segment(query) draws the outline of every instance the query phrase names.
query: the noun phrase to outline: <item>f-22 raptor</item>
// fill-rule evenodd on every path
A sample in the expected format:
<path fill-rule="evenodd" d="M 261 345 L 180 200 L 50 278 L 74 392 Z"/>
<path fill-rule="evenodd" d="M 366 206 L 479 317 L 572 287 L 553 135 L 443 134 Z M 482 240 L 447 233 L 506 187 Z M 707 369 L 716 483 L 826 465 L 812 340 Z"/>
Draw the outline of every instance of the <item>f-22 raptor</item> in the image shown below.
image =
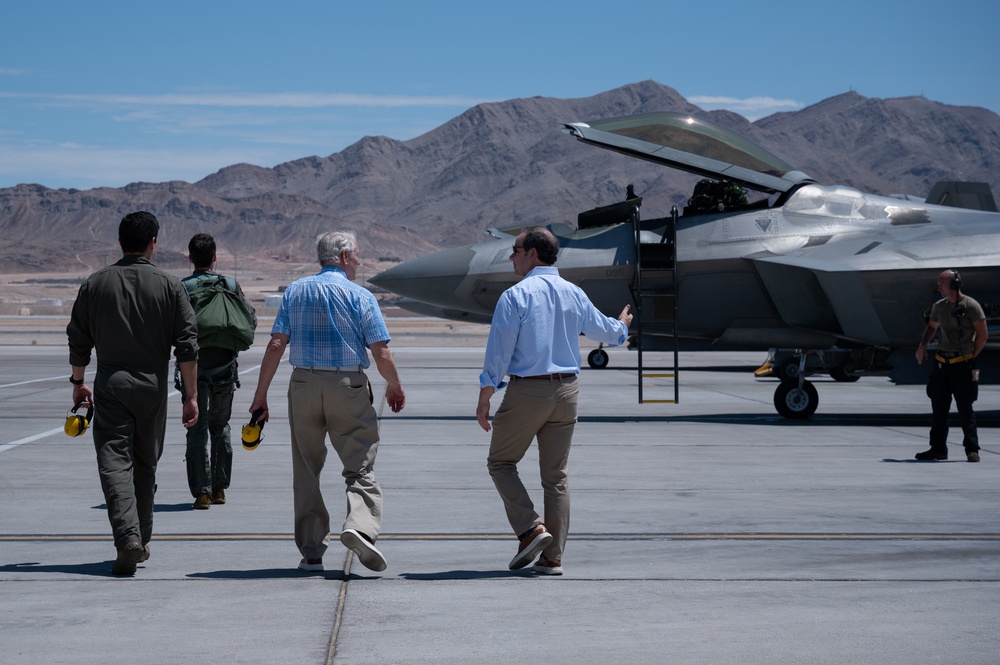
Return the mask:
<path fill-rule="evenodd" d="M 563 277 L 580 285 L 600 309 L 610 315 L 629 302 L 640 315 L 633 323 L 631 346 L 649 350 L 769 350 L 772 373 L 781 379 L 773 398 L 777 411 L 788 418 L 807 418 L 817 410 L 818 393 L 805 376 L 820 369 L 846 382 L 865 374 L 887 374 L 896 383 L 925 382 L 927 367 L 917 365 L 914 354 L 939 273 L 950 268 L 959 272 L 967 291 L 983 304 L 990 324 L 1000 315 L 1000 217 L 988 185 L 973 183 L 940 183 L 926 200 L 871 195 L 850 187 L 823 185 L 743 136 L 708 120 L 683 113 L 661 112 L 563 125 L 565 131 L 583 142 L 701 176 L 684 211 L 652 219 L 639 218 L 641 199 L 629 188 L 625 200 L 579 214 L 577 228 L 559 223 L 548 225 L 562 245 L 557 265 Z M 492 240 L 438 252 L 401 263 L 369 280 L 403 297 L 399 305 L 417 312 L 455 320 L 488 322 L 501 292 L 516 281 L 508 260 L 516 230 L 489 230 Z M 978 359 L 984 382 L 1000 380 L 1000 364 L 991 343 Z M 591 366 L 605 367 L 608 356 L 599 348 L 589 358 Z M 764 196 L 750 203 L 748 190 Z"/>

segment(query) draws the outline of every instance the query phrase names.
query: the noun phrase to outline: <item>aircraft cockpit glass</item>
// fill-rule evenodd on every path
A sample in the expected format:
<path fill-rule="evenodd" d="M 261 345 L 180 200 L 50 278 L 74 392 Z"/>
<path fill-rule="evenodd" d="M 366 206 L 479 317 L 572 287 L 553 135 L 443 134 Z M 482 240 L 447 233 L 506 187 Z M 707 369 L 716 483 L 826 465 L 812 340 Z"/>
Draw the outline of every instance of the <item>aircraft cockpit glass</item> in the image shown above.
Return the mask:
<path fill-rule="evenodd" d="M 863 193 L 856 189 L 844 186 L 824 186 L 811 184 L 800 188 L 791 195 L 782 208 L 787 219 L 821 220 L 823 225 L 839 224 L 867 225 L 884 223 L 890 220 L 894 210 L 886 204 L 888 200 Z"/>
<path fill-rule="evenodd" d="M 731 164 L 780 178 L 795 168 L 755 143 L 735 132 L 707 120 L 686 114 L 671 112 L 660 112 L 637 116 L 588 122 L 590 127 Z"/>
<path fill-rule="evenodd" d="M 813 179 L 740 134 L 708 120 L 676 112 L 658 112 L 619 118 L 564 124 L 564 130 L 584 142 L 716 180 L 724 180 L 746 188 L 770 194 L 786 192 Z"/>

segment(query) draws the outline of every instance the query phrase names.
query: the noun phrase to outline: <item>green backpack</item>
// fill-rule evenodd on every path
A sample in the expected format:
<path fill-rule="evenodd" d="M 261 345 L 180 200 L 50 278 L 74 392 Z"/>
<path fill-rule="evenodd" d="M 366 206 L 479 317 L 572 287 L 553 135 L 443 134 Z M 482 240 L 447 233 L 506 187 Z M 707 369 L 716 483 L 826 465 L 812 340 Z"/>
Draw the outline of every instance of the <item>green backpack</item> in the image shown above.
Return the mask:
<path fill-rule="evenodd" d="M 248 349 L 254 341 L 254 331 L 256 327 L 256 320 L 254 311 L 237 292 L 235 282 L 230 286 L 226 277 L 213 275 L 205 277 L 189 277 L 181 280 L 189 294 L 190 300 L 196 314 L 199 346 L 221 348 L 238 352 Z"/>

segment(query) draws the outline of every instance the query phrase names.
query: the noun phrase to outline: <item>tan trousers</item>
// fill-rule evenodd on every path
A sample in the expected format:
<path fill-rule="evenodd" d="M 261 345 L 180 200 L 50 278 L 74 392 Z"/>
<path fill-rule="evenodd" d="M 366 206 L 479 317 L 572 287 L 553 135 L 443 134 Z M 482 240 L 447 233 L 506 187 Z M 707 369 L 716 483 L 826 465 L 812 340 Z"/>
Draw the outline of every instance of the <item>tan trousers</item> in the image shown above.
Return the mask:
<path fill-rule="evenodd" d="M 493 419 L 493 432 L 488 460 L 488 470 L 503 501 L 510 524 L 517 537 L 542 522 L 553 536 L 553 542 L 542 552 L 548 560 L 561 561 L 569 529 L 570 503 L 568 480 L 568 457 L 577 416 L 578 380 L 574 377 L 567 379 L 511 379 L 500 406 Z M 537 435 L 540 473 L 544 499 L 544 520 L 539 518 L 516 467 Z"/>
<path fill-rule="evenodd" d="M 354 529 L 375 539 L 380 533 L 382 513 L 382 494 L 373 472 L 379 439 L 376 413 L 372 405 L 368 378 L 364 372 L 337 372 L 294 368 L 288 390 L 288 407 L 290 423 L 293 477 L 295 542 L 304 558 L 321 558 L 327 549 L 330 532 L 330 517 L 321 494 L 320 477 L 327 455 L 326 440 L 328 436 L 342 463 L 347 495 L 347 516 L 342 529 Z"/>

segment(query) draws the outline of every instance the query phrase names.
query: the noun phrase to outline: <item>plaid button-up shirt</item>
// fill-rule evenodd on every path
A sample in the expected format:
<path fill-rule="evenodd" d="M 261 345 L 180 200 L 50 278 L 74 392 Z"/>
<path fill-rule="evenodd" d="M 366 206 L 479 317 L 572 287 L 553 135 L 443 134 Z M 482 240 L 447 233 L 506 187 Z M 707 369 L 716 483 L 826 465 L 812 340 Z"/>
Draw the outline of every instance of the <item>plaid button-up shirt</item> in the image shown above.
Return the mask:
<path fill-rule="evenodd" d="M 342 270 L 334 266 L 325 266 L 319 274 L 296 280 L 285 291 L 271 331 L 288 335 L 290 348 L 290 364 L 295 367 L 341 367 L 357 365 L 367 369 L 370 365 L 367 347 L 376 342 L 388 342 L 390 338 L 375 297 L 368 290 L 349 281 Z"/>

